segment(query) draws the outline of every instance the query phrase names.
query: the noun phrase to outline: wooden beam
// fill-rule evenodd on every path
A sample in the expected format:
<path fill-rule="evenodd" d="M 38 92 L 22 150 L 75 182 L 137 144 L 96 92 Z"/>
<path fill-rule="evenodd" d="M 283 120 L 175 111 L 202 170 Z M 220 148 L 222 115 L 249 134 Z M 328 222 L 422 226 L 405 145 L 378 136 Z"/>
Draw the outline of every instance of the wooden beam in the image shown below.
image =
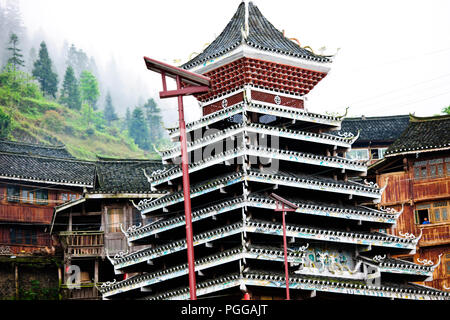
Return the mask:
<path fill-rule="evenodd" d="M 199 86 L 195 87 L 187 87 L 180 89 L 176 90 L 162 91 L 160 93 L 160 98 L 162 99 L 188 95 L 199 93 L 207 92 L 209 91 L 209 87 L 205 86 Z"/>

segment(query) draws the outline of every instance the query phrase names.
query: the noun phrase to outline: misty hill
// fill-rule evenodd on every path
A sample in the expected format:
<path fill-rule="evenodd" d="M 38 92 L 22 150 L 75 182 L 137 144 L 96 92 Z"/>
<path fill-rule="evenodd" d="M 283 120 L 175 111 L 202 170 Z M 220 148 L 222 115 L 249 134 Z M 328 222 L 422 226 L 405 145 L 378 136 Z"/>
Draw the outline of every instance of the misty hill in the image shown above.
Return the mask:
<path fill-rule="evenodd" d="M 65 145 L 70 153 L 77 158 L 86 159 L 94 159 L 98 156 L 102 156 L 126 158 L 156 158 L 157 154 L 148 150 L 141 149 L 128 134 L 128 129 L 120 129 L 127 125 L 125 119 L 116 119 L 106 125 L 107 121 L 102 117 L 102 112 L 86 108 L 79 110 L 73 110 L 66 106 L 44 96 L 41 92 L 36 80 L 26 73 L 6 68 L 0 75 L 0 138 L 11 140 L 52 145 Z"/>
<path fill-rule="evenodd" d="M 44 35 L 36 34 L 31 38 L 22 22 L 19 7 L 14 1 L 7 0 L 4 7 L 0 1 L 0 78 L 0 138 L 35 143 L 65 145 L 74 156 L 85 159 L 93 159 L 99 156 L 130 158 L 155 158 L 154 146 L 162 148 L 169 143 L 163 128 L 160 109 L 152 98 L 144 99 L 140 96 L 130 96 L 131 89 L 122 84 L 127 81 L 118 71 L 114 63 L 109 65 L 107 72 L 98 69 L 94 59 L 73 44 L 69 46 L 66 40 L 58 51 L 54 49 L 58 44 L 53 43 L 48 46 Z"/>

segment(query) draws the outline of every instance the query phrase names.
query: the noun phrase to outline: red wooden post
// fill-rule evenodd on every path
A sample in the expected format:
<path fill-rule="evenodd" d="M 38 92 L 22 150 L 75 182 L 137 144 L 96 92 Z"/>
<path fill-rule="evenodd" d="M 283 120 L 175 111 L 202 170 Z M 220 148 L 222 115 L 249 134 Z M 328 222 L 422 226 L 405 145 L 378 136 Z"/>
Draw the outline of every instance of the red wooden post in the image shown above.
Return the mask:
<path fill-rule="evenodd" d="M 287 245 L 286 226 L 285 217 L 287 211 L 295 211 L 298 207 L 294 204 L 277 195 L 273 193 L 269 196 L 276 201 L 276 206 L 275 211 L 281 211 L 282 213 L 283 236 L 284 258 L 285 271 L 286 289 L 286 300 L 290 300 L 289 281 L 288 263 L 287 254 Z M 281 209 L 279 206 L 281 203 Z"/>
<path fill-rule="evenodd" d="M 286 300 L 290 300 L 289 283 L 288 263 L 287 254 L 287 248 L 286 229 L 286 223 L 285 221 L 286 211 L 284 210 L 282 212 L 283 233 L 284 255 L 285 267 L 286 289 Z M 284 204 L 283 202 L 282 207 L 284 209 Z"/>
<path fill-rule="evenodd" d="M 181 153 L 182 167 L 183 187 L 184 203 L 186 227 L 187 254 L 188 258 L 189 282 L 191 300 L 196 300 L 196 289 L 195 266 L 194 260 L 193 239 L 191 212 L 190 183 L 188 167 L 188 160 L 186 136 L 186 127 L 184 117 L 183 96 L 178 94 L 178 105 L 179 117 L 180 135 Z M 176 76 L 177 90 L 181 89 L 181 81 L 180 76 Z"/>
<path fill-rule="evenodd" d="M 186 230 L 186 241 L 188 261 L 190 300 L 196 300 L 196 289 L 195 266 L 193 244 L 192 216 L 190 190 L 188 154 L 187 149 L 186 126 L 184 116 L 183 96 L 203 92 L 209 91 L 210 79 L 207 77 L 190 72 L 146 57 L 144 57 L 145 62 L 148 69 L 160 73 L 162 77 L 163 90 L 160 94 L 160 99 L 173 97 L 177 97 L 178 101 L 179 120 L 180 132 L 180 141 L 181 149 L 183 189 Z M 175 78 L 177 86 L 177 90 L 167 91 L 166 76 Z M 190 84 L 190 86 L 182 88 L 182 82 Z"/>

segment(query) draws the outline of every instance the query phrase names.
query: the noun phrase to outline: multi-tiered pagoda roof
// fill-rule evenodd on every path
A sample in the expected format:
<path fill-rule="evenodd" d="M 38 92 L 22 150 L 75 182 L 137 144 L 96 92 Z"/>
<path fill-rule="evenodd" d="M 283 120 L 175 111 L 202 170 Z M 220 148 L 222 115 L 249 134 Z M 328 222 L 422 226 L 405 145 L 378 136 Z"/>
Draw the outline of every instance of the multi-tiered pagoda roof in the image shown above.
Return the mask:
<path fill-rule="evenodd" d="M 434 266 L 423 266 L 391 258 L 391 254 L 405 254 L 413 252 L 421 235 L 393 236 L 382 231 L 394 225 L 401 212 L 377 209 L 372 205 L 379 202 L 384 190 L 364 180 L 366 166 L 338 155 L 348 151 L 358 137 L 349 133 L 329 134 L 341 129 L 342 117 L 317 114 L 304 110 L 304 96 L 328 73 L 331 57 L 318 55 L 287 38 L 270 23 L 253 3 L 242 2 L 223 32 L 201 54 L 181 66 L 186 69 L 208 76 L 211 80 L 211 91 L 197 96 L 203 111 L 203 118 L 187 124 L 189 167 L 197 290 L 197 296 L 213 298 L 218 296 L 239 299 L 248 293 L 252 299 L 284 298 L 286 281 L 283 269 L 284 262 L 281 213 L 275 211 L 277 204 L 270 194 L 275 193 L 295 204 L 298 208 L 286 216 L 286 233 L 288 238 L 289 284 L 292 298 L 327 297 L 340 294 L 346 297 L 380 297 L 414 299 L 448 299 L 447 293 L 409 283 L 430 278 Z M 141 201 L 136 205 L 144 217 L 153 217 L 153 223 L 129 228 L 125 233 L 130 245 L 129 251 L 110 258 L 117 274 L 128 274 L 127 279 L 103 284 L 100 289 L 105 299 L 135 298 L 148 299 L 188 299 L 189 295 L 182 182 L 182 173 L 179 167 L 180 148 L 176 146 L 169 150 L 159 151 L 166 168 L 145 173 L 150 189 L 165 192 L 159 199 Z M 176 142 L 179 138 L 179 130 L 169 129 L 169 136 Z M 133 245 L 146 245 L 145 249 L 133 250 Z"/>

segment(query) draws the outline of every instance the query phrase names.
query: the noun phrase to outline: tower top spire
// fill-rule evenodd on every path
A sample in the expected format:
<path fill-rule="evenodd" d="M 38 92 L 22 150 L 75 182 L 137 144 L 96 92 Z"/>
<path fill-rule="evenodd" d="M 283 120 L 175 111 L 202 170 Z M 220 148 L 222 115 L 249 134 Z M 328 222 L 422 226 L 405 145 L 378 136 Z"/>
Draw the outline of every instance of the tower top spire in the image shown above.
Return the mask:
<path fill-rule="evenodd" d="M 247 55 L 242 51 L 247 51 L 258 52 L 263 55 L 279 56 L 291 60 L 301 60 L 303 65 L 315 65 L 323 67 L 332 61 L 330 57 L 318 55 L 303 47 L 284 36 L 284 34 L 276 28 L 263 16 L 258 7 L 254 5 L 252 1 L 242 0 L 236 12 L 220 34 L 205 50 L 189 61 L 180 66 L 185 69 L 197 69 L 206 64 L 234 54 Z M 282 63 L 292 64 L 283 60 Z M 324 71 L 324 69 L 319 67 L 320 71 Z"/>

